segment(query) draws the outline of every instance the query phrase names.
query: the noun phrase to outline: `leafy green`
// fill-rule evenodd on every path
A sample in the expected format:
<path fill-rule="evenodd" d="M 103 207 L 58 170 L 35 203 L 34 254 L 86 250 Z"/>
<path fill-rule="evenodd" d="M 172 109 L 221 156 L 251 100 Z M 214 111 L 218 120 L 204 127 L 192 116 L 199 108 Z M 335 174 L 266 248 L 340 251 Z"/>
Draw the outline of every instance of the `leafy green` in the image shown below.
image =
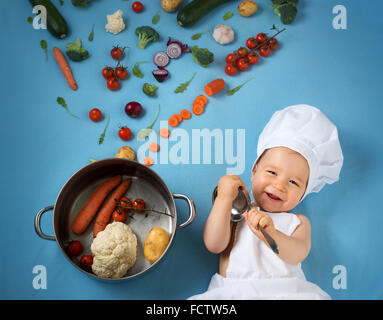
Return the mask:
<path fill-rule="evenodd" d="M 92 1 L 90 0 L 71 0 L 73 6 L 79 7 L 83 8 L 87 6 L 88 2 Z"/>
<path fill-rule="evenodd" d="M 64 5 L 64 1 L 63 0 L 59 0 L 59 3 L 62 7 Z"/>
<path fill-rule="evenodd" d="M 153 16 L 152 21 L 153 24 L 157 24 L 159 21 L 159 11 Z"/>
<path fill-rule="evenodd" d="M 146 95 L 150 97 L 154 97 L 157 89 L 159 88 L 155 85 L 151 85 L 148 83 L 144 83 L 143 87 L 143 91 Z"/>
<path fill-rule="evenodd" d="M 88 58 L 89 56 L 89 52 L 84 48 L 82 46 L 81 40 L 78 38 L 77 37 L 74 43 L 68 43 L 66 46 L 66 53 L 69 58 L 74 61 L 82 61 Z"/>
<path fill-rule="evenodd" d="M 152 128 L 156 121 L 157 120 L 160 106 L 159 104 L 157 108 L 156 114 L 152 123 L 152 124 L 144 129 L 142 129 L 138 132 L 137 139 L 139 141 L 145 140 L 146 137 L 149 136 L 152 131 Z"/>
<path fill-rule="evenodd" d="M 280 15 L 280 19 L 283 24 L 289 24 L 294 21 L 295 17 L 296 17 L 297 11 L 296 5 L 298 4 L 298 0 L 271 0 L 274 11 L 279 17 Z"/>
<path fill-rule="evenodd" d="M 207 49 L 205 48 L 200 48 L 196 45 L 192 47 L 192 54 L 194 61 L 203 67 L 207 67 L 208 65 L 214 61 L 214 54 Z"/>
<path fill-rule="evenodd" d="M 231 90 L 227 91 L 226 95 L 227 94 L 229 96 L 233 95 L 235 93 L 240 90 L 240 88 L 244 86 L 245 84 L 251 80 L 253 79 L 251 78 L 249 79 L 240 85 L 236 87 Z"/>
<path fill-rule="evenodd" d="M 196 34 L 192 35 L 191 39 L 194 40 L 196 40 L 200 38 L 202 34 L 203 34 L 209 31 L 210 30 L 207 30 L 200 32 Z"/>
<path fill-rule="evenodd" d="M 143 78 L 143 75 L 141 71 L 138 66 L 139 64 L 144 63 L 149 63 L 149 61 L 141 61 L 136 63 L 135 62 L 134 68 L 133 66 L 132 71 L 133 75 L 139 78 Z"/>
<path fill-rule="evenodd" d="M 224 14 L 226 15 L 223 16 L 223 20 L 227 20 L 231 18 L 233 15 L 234 14 L 230 11 Z"/>
<path fill-rule="evenodd" d="M 48 60 L 47 45 L 47 41 L 45 40 L 41 40 L 40 43 L 41 48 L 44 50 L 46 56 L 46 60 Z"/>
<path fill-rule="evenodd" d="M 177 93 L 181 93 L 185 91 L 190 83 L 192 81 L 196 74 L 196 72 L 194 72 L 194 73 L 190 79 L 186 82 L 185 83 L 181 83 L 175 90 L 174 92 Z"/>
<path fill-rule="evenodd" d="M 65 108 L 68 113 L 72 116 L 79 119 L 79 117 L 78 116 L 71 113 L 64 99 L 65 98 L 59 97 L 57 97 L 57 103 L 60 105 L 64 108 Z"/>
<path fill-rule="evenodd" d="M 93 26 L 88 38 L 88 39 L 90 42 L 93 41 L 94 37 L 94 29 L 95 25 L 93 23 Z"/>
<path fill-rule="evenodd" d="M 108 117 L 107 122 L 105 126 L 104 130 L 101 135 L 99 139 L 99 145 L 101 145 L 103 143 L 107 128 L 108 128 L 109 123 L 110 119 L 110 115 L 108 113 Z"/>

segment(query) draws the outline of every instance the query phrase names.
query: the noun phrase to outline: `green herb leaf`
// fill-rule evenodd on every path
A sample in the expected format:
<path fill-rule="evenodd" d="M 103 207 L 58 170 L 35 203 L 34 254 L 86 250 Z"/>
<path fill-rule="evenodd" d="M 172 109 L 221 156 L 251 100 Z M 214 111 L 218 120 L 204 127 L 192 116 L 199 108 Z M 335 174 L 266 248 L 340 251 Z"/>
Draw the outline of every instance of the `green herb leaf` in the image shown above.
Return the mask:
<path fill-rule="evenodd" d="M 27 17 L 27 22 L 31 24 L 33 24 L 33 18 L 31 17 Z"/>
<path fill-rule="evenodd" d="M 107 122 L 105 126 L 104 130 L 101 135 L 99 139 L 99 145 L 101 145 L 103 143 L 107 128 L 108 128 L 109 123 L 110 119 L 110 115 L 108 113 L 108 117 Z"/>
<path fill-rule="evenodd" d="M 64 1 L 63 0 L 59 0 L 59 3 L 62 7 L 64 5 Z"/>
<path fill-rule="evenodd" d="M 143 74 L 142 73 L 138 67 L 139 64 L 144 63 L 149 63 L 149 61 L 139 61 L 141 62 L 137 62 L 132 69 L 132 71 L 133 75 L 139 78 L 143 78 Z"/>
<path fill-rule="evenodd" d="M 226 95 L 227 94 L 229 96 L 233 95 L 235 93 L 243 86 L 248 82 L 253 79 L 251 78 L 249 79 L 240 85 L 231 90 L 227 91 Z"/>
<path fill-rule="evenodd" d="M 94 29 L 95 25 L 93 23 L 93 26 L 88 38 L 88 39 L 90 42 L 93 41 L 94 37 Z"/>
<path fill-rule="evenodd" d="M 159 11 L 153 16 L 152 20 L 152 24 L 157 24 L 159 21 Z"/>
<path fill-rule="evenodd" d="M 231 18 L 233 15 L 234 14 L 230 11 L 228 12 L 223 16 L 223 20 L 227 20 Z"/>
<path fill-rule="evenodd" d="M 204 30 L 206 31 L 203 31 L 199 33 L 192 35 L 191 39 L 194 40 L 196 40 L 200 38 L 202 34 L 206 33 L 207 31 L 208 33 L 208 30 Z"/>
<path fill-rule="evenodd" d="M 139 141 L 145 140 L 146 137 L 149 136 L 152 131 L 152 128 L 156 121 L 158 117 L 160 105 L 158 105 L 157 109 L 156 114 L 153 121 L 151 125 L 144 129 L 142 129 L 138 132 L 137 139 Z"/>
<path fill-rule="evenodd" d="M 68 107 L 67 106 L 66 102 L 65 102 L 64 98 L 60 97 L 57 97 L 57 103 L 60 105 L 72 116 L 79 119 L 79 117 L 71 113 Z"/>
<path fill-rule="evenodd" d="M 181 84 L 176 88 L 174 92 L 177 93 L 181 93 L 185 91 L 190 83 L 192 81 L 196 74 L 196 72 L 195 72 L 190 79 L 186 82 Z"/>
<path fill-rule="evenodd" d="M 48 59 L 47 45 L 47 41 L 45 40 L 41 40 L 40 43 L 41 48 L 45 51 L 46 59 L 47 61 Z"/>

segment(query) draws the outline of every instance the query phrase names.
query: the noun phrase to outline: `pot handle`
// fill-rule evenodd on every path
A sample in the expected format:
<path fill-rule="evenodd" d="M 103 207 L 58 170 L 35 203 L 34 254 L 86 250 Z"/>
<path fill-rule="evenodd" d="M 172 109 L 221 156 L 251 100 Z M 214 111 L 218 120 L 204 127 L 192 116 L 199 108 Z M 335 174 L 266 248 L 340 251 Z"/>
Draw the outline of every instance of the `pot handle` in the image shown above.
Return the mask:
<path fill-rule="evenodd" d="M 48 206 L 42 209 L 36 214 L 34 222 L 35 232 L 36 230 L 37 235 L 44 239 L 49 240 L 55 241 L 56 240 L 55 236 L 50 236 L 43 233 L 41 229 L 41 218 L 44 213 L 48 211 L 50 211 L 54 209 L 54 206 Z"/>
<path fill-rule="evenodd" d="M 188 205 L 189 209 L 189 215 L 188 219 L 184 222 L 178 225 L 177 225 L 176 229 L 179 229 L 185 227 L 191 223 L 195 218 L 196 214 L 196 210 L 194 202 L 187 196 L 183 194 L 172 194 L 173 198 L 177 199 L 181 199 L 186 201 Z"/>

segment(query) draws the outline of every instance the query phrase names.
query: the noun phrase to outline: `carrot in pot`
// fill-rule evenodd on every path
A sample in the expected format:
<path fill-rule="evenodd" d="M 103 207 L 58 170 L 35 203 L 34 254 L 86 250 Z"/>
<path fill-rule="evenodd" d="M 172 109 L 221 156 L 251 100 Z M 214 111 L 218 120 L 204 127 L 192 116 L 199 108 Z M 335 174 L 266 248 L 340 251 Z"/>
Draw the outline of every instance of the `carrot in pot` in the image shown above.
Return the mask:
<path fill-rule="evenodd" d="M 93 236 L 96 237 L 99 232 L 104 230 L 109 222 L 113 212 L 117 205 L 115 199 L 119 200 L 125 193 L 129 188 L 131 184 L 131 179 L 126 179 L 121 183 L 111 195 L 102 207 L 97 215 L 96 220 L 94 225 Z"/>
<path fill-rule="evenodd" d="M 185 119 L 190 119 L 191 115 L 191 112 L 189 110 L 185 109 L 182 109 L 180 113 L 182 118 Z"/>
<path fill-rule="evenodd" d="M 159 131 L 159 135 L 164 138 L 168 138 L 170 134 L 170 130 L 167 128 L 161 128 Z"/>
<path fill-rule="evenodd" d="M 109 179 L 96 188 L 96 190 L 92 193 L 90 197 L 77 214 L 71 225 L 71 229 L 74 233 L 79 234 L 83 233 L 97 212 L 102 203 L 109 193 L 116 187 L 121 183 L 122 177 L 120 176 L 116 176 Z"/>
<path fill-rule="evenodd" d="M 209 96 L 215 95 L 216 94 L 225 88 L 225 81 L 222 79 L 216 79 L 206 85 L 204 88 L 205 93 Z"/>
<path fill-rule="evenodd" d="M 54 46 L 53 51 L 53 55 L 55 58 L 59 66 L 69 85 L 73 90 L 77 90 L 77 85 L 75 81 L 70 67 L 64 55 L 60 49 Z"/>

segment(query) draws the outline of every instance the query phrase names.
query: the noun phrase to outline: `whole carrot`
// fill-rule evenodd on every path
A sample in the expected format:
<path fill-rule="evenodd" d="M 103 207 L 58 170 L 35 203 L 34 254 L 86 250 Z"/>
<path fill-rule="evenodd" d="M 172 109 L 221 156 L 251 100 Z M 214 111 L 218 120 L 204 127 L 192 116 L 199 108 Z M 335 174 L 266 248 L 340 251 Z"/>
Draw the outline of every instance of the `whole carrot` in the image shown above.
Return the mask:
<path fill-rule="evenodd" d="M 102 207 L 97 215 L 96 220 L 94 225 L 93 236 L 96 237 L 99 232 L 104 230 L 109 222 L 114 209 L 116 208 L 117 204 L 115 200 L 119 200 L 125 193 L 129 188 L 131 184 L 131 178 L 123 181 L 111 195 L 106 202 Z"/>
<path fill-rule="evenodd" d="M 70 67 L 64 55 L 60 49 L 54 46 L 53 51 L 53 55 L 57 62 L 70 87 L 74 90 L 78 89 L 77 88 L 77 85 L 75 81 Z"/>
<path fill-rule="evenodd" d="M 122 176 L 116 176 L 109 179 L 97 187 L 95 191 L 91 195 L 87 201 L 77 214 L 71 225 L 71 228 L 74 233 L 79 234 L 83 233 L 97 212 L 102 203 L 109 193 L 116 187 L 120 184 L 122 180 Z"/>
<path fill-rule="evenodd" d="M 219 92 L 225 87 L 225 81 L 222 79 L 216 79 L 206 85 L 204 88 L 205 93 L 209 96 L 211 96 L 218 93 Z"/>

